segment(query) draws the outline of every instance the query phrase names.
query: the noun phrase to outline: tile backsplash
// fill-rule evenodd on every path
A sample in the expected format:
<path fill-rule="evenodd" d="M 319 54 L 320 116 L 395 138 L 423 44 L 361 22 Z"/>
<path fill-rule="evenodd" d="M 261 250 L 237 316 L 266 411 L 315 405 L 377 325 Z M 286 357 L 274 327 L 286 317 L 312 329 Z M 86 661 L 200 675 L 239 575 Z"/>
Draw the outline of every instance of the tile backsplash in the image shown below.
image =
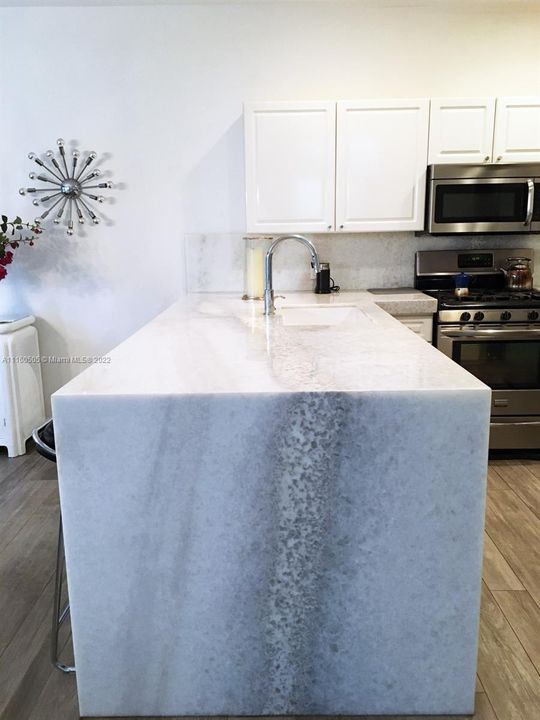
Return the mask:
<path fill-rule="evenodd" d="M 530 247 L 533 252 L 540 247 L 540 235 L 445 237 L 417 236 L 409 232 L 396 233 L 376 233 L 336 235 L 306 235 L 315 243 L 321 261 L 330 262 L 332 278 L 344 291 L 376 287 L 412 286 L 414 282 L 414 258 L 416 250 L 516 247 Z M 186 286 L 188 292 L 244 292 L 244 236 L 240 233 L 212 234 L 189 234 L 185 236 Z M 274 287 L 276 291 L 303 291 L 312 289 L 313 281 L 310 275 L 309 256 L 304 247 L 293 241 L 286 241 L 277 250 L 274 257 Z"/>

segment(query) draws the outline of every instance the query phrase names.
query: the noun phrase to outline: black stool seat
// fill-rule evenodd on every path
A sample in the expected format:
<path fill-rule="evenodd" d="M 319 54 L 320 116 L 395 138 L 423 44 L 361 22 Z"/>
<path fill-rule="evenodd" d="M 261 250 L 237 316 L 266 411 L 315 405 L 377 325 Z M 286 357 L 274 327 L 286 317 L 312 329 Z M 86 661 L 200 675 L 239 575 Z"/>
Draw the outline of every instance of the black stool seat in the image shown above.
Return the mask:
<path fill-rule="evenodd" d="M 45 424 L 34 430 L 33 435 L 33 439 L 35 440 L 37 452 L 47 459 L 56 462 L 56 457 L 55 440 L 53 420 L 49 419 Z"/>

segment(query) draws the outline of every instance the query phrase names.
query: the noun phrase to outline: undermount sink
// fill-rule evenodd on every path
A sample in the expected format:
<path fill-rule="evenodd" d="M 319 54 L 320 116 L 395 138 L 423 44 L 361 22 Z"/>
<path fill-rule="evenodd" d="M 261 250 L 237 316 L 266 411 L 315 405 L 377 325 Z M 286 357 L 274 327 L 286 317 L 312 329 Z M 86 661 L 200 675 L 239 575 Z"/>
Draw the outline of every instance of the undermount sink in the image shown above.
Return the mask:
<path fill-rule="evenodd" d="M 278 309 L 277 313 L 282 316 L 284 325 L 293 326 L 331 326 L 340 324 L 348 320 L 356 312 L 362 312 L 354 305 L 336 304 L 334 305 L 285 305 Z"/>

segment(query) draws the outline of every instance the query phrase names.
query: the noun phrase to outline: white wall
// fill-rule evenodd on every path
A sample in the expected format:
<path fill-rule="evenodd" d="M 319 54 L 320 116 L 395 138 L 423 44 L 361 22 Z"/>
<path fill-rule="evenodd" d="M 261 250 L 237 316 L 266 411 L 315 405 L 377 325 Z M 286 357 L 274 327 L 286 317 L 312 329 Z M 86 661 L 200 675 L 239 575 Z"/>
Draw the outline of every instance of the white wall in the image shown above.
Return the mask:
<path fill-rule="evenodd" d="M 2 47 L 0 55 L 0 191 L 3 212 L 37 215 L 29 200 L 17 194 L 32 167 L 25 154 L 47 150 L 60 135 L 75 146 L 108 154 L 102 168 L 113 171 L 112 180 L 122 184 L 104 210 L 111 221 L 69 240 L 61 230 L 43 235 L 38 247 L 21 249 L 7 279 L 0 284 L 0 310 L 33 312 L 38 318 L 43 353 L 59 355 L 104 353 L 177 297 L 184 289 L 184 234 L 243 232 L 243 172 L 241 106 L 245 99 L 343 98 L 396 96 L 540 94 L 540 9 L 532 5 L 483 3 L 476 9 L 439 2 L 423 7 L 368 7 L 363 3 L 261 3 L 128 7 L 0 8 Z M 44 368 L 46 390 L 51 392 L 82 367 L 62 365 Z"/>

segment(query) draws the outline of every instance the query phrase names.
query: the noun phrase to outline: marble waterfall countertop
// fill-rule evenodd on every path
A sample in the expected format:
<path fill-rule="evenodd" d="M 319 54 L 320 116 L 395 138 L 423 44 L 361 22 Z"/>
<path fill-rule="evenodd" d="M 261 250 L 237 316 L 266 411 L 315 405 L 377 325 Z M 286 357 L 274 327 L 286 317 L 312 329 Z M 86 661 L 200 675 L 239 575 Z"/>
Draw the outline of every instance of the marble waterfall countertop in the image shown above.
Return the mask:
<path fill-rule="evenodd" d="M 353 292 L 329 296 L 291 294 L 277 300 L 277 316 L 264 318 L 261 305 L 225 295 L 192 295 L 174 304 L 110 353 L 110 362 L 92 366 L 52 396 L 79 705 L 81 716 L 469 715 L 474 705 L 490 399 L 489 389 L 383 310 L 429 313 L 435 301 L 422 295 L 389 297 Z"/>
<path fill-rule="evenodd" d="M 277 314 L 270 319 L 262 315 L 262 302 L 246 302 L 233 295 L 221 294 L 190 295 L 177 302 L 108 354 L 110 363 L 94 365 L 59 390 L 56 396 L 87 394 L 184 394 L 314 392 L 321 391 L 354 392 L 468 389 L 489 392 L 483 384 L 417 336 L 388 314 L 409 315 L 434 313 L 437 301 L 422 293 L 377 296 L 367 292 L 343 292 L 335 295 L 293 294 L 276 298 Z"/>

